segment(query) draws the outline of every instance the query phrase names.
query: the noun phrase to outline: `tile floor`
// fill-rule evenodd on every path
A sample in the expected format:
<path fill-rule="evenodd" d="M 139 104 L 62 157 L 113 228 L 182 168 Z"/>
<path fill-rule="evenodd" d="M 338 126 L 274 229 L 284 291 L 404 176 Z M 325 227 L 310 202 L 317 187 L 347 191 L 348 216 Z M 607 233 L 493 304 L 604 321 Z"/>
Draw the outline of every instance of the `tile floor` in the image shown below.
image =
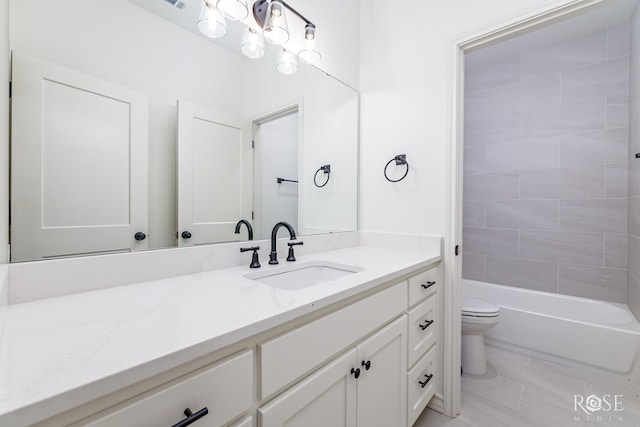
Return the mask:
<path fill-rule="evenodd" d="M 503 350 L 495 347 L 487 346 L 488 373 L 483 376 L 462 375 L 462 412 L 457 418 L 452 419 L 430 409 L 424 412 L 413 427 L 554 427 L 577 426 L 631 426 L 640 427 L 640 388 L 615 382 L 553 363 Z M 598 411 L 589 417 L 581 408 L 574 412 L 574 395 L 601 397 L 608 395 L 623 395 L 619 407 L 623 411 L 615 412 Z"/>

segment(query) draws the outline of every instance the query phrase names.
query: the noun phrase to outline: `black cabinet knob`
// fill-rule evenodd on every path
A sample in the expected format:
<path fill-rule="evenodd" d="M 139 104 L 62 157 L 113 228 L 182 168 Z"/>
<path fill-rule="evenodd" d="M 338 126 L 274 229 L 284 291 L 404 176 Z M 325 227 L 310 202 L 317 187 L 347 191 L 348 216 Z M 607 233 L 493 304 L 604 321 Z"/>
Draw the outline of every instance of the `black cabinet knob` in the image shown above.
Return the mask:
<path fill-rule="evenodd" d="M 142 232 L 136 232 L 134 236 L 135 240 L 140 241 L 145 240 L 146 238 L 146 234 Z"/>
<path fill-rule="evenodd" d="M 370 360 L 366 361 L 363 360 L 361 364 L 365 369 L 365 370 L 369 370 L 371 367 L 371 362 Z"/>
<path fill-rule="evenodd" d="M 352 368 L 351 370 L 351 374 L 353 374 L 356 379 L 358 379 L 360 375 L 361 371 L 359 368 Z"/>
<path fill-rule="evenodd" d="M 181 233 L 181 237 L 184 239 L 189 239 L 193 236 L 192 235 L 189 231 L 184 231 Z"/>

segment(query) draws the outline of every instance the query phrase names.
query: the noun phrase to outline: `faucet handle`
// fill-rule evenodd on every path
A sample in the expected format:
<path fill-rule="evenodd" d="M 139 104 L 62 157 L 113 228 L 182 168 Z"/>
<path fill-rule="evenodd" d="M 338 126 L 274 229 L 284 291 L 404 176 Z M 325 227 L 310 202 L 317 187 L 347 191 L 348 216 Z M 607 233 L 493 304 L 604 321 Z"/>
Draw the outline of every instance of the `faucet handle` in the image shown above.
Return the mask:
<path fill-rule="evenodd" d="M 249 251 L 253 251 L 251 265 L 250 263 L 250 268 L 260 268 L 261 266 L 259 262 L 258 252 L 256 252 L 260 249 L 259 245 L 254 247 L 240 248 L 241 253 Z"/>
<path fill-rule="evenodd" d="M 289 248 L 288 252 L 287 261 L 291 262 L 296 260 L 294 252 L 294 246 L 302 245 L 305 243 L 302 241 L 296 241 L 294 242 L 288 242 L 287 244 Z"/>

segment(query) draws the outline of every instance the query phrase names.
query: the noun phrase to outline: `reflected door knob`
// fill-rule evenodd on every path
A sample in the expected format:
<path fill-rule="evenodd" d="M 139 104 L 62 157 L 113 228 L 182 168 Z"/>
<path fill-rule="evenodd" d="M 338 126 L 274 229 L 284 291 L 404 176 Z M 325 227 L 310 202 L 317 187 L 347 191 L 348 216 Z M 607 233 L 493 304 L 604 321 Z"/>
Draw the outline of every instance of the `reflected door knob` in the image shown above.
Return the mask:
<path fill-rule="evenodd" d="M 181 237 L 184 239 L 189 239 L 193 236 L 192 235 L 189 231 L 184 231 L 181 233 Z"/>
<path fill-rule="evenodd" d="M 146 234 L 142 232 L 136 232 L 134 236 L 135 240 L 140 241 L 145 240 L 146 238 Z"/>

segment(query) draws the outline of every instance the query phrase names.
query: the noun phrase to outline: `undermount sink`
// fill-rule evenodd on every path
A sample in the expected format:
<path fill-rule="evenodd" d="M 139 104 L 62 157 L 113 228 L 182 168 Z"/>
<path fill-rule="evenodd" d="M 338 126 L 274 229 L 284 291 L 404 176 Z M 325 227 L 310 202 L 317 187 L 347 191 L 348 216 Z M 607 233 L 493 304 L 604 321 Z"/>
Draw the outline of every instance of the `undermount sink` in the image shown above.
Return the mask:
<path fill-rule="evenodd" d="M 275 269 L 247 274 L 244 277 L 284 290 L 298 290 L 324 283 L 352 274 L 362 271 L 363 269 L 358 267 L 329 262 L 319 261 L 313 261 L 294 265 L 290 265 Z"/>

